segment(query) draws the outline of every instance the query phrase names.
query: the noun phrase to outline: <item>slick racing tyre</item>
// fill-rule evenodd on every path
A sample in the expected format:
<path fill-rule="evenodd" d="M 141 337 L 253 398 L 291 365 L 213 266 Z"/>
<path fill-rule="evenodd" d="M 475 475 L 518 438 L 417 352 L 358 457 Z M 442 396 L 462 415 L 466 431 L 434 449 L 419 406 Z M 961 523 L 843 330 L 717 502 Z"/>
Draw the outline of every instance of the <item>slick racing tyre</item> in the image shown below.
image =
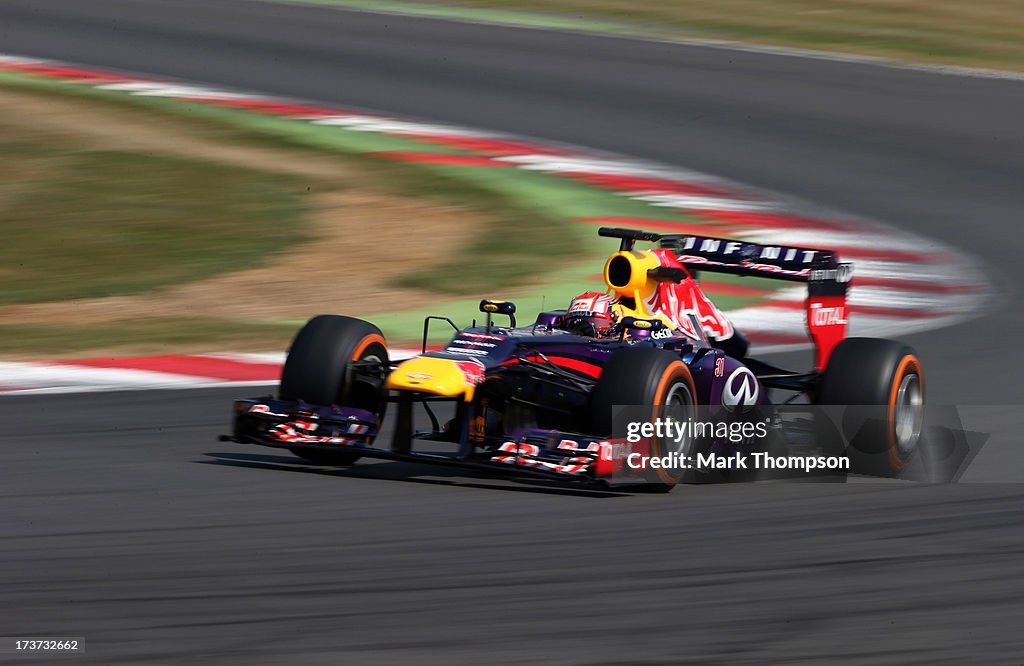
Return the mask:
<path fill-rule="evenodd" d="M 383 420 L 386 404 L 386 391 L 383 384 L 389 361 L 385 340 L 378 327 L 362 320 L 338 315 L 319 315 L 310 320 L 298 333 L 291 344 L 282 373 L 279 390 L 280 399 L 299 400 L 316 405 L 336 405 L 364 409 L 376 415 L 379 423 Z M 319 464 L 350 464 L 358 460 L 358 455 L 325 450 L 296 448 L 290 449 L 295 455 Z M 355 363 L 360 366 L 357 373 Z"/>
<path fill-rule="evenodd" d="M 614 431 L 612 421 L 613 405 L 646 406 L 643 417 L 652 421 L 670 413 L 678 420 L 695 419 L 697 411 L 695 385 L 689 369 L 675 354 L 658 349 L 634 347 L 620 350 L 612 354 L 604 365 L 598 383 L 591 395 L 589 417 L 591 432 L 596 435 L 624 438 L 627 433 Z M 684 469 L 650 469 L 646 471 L 648 482 L 644 489 L 660 492 L 668 492 L 683 479 Z M 653 438 L 649 455 L 653 457 L 664 457 L 672 453 L 692 454 L 693 442 L 686 438 L 678 442 L 673 439 Z"/>
<path fill-rule="evenodd" d="M 842 430 L 849 444 L 848 452 L 853 472 L 888 477 L 899 475 L 916 451 L 920 442 L 924 417 L 924 381 L 921 363 L 911 347 L 889 340 L 868 338 L 848 338 L 839 343 L 833 352 L 823 375 L 816 402 L 821 405 L 846 405 L 842 420 Z"/>

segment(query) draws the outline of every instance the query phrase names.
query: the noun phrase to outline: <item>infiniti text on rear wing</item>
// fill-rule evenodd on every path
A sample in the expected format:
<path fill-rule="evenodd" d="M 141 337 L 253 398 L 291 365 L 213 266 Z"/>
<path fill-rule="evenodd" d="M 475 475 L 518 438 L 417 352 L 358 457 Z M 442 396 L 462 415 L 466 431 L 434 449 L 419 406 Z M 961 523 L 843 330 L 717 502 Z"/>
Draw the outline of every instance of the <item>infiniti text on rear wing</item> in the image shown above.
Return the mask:
<path fill-rule="evenodd" d="M 833 349 L 846 335 L 848 320 L 847 292 L 854 266 L 848 262 L 841 262 L 835 252 L 828 250 L 775 245 L 764 245 L 728 239 L 688 235 L 661 235 L 660 240 L 661 247 L 672 251 L 694 277 L 701 271 L 767 278 L 808 283 L 808 292 L 805 304 L 807 331 L 816 348 L 816 365 L 818 370 L 824 370 Z"/>

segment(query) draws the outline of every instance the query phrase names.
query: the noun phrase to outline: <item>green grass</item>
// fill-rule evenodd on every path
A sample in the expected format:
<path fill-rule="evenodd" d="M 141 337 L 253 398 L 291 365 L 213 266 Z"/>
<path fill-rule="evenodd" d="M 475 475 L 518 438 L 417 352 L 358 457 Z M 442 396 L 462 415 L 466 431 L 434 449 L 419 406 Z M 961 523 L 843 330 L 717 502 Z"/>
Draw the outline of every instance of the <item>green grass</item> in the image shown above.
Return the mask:
<path fill-rule="evenodd" d="M 772 0 L 686 0 L 679 2 L 640 0 L 472 0 L 469 4 L 560 12 L 632 21 L 697 36 L 740 40 L 891 57 L 921 62 L 1024 69 L 1024 12 L 1018 0 L 900 0 Z"/>
<path fill-rule="evenodd" d="M 6 171 L 30 170 L 33 175 L 0 206 L 0 232 L 5 248 L 0 257 L 0 304 L 26 303 L 133 294 L 242 269 L 264 261 L 271 254 L 307 238 L 303 222 L 305 185 L 299 180 L 256 170 L 176 157 L 105 151 L 64 151 L 53 145 L 0 143 Z"/>
<path fill-rule="evenodd" d="M 185 157 L 68 145 L 65 138 L 44 128 L 27 131 L 0 123 L 0 229 L 7 246 L 0 258 L 0 306 L 143 293 L 261 264 L 278 251 L 309 238 L 305 217 L 311 212 L 307 189 L 368 186 L 403 197 L 441 202 L 474 212 L 483 222 L 480 230 L 430 268 L 398 280 L 399 285 L 457 294 L 481 294 L 544 279 L 578 254 L 577 242 L 587 231 L 531 202 L 528 192 L 503 192 L 490 180 L 477 180 L 450 169 L 398 163 L 367 154 L 381 150 L 438 150 L 431 146 L 383 135 L 377 144 L 361 133 L 200 105 L 132 97 L 0 72 L 0 88 L 58 97 L 94 112 L 134 112 L 155 123 L 170 120 L 169 130 L 224 144 L 305 151 L 313 158 L 337 160 L 346 176 L 324 182 Z M 143 346 L 151 352 L 193 343 L 242 347 L 265 342 L 282 349 L 296 329 L 290 324 L 181 319 L 156 316 L 152 319 L 97 325 L 0 325 L 0 354 L 65 354 L 112 347 Z M 372 228 L 352 243 L 385 259 L 387 249 L 374 247 Z M 451 256 L 472 256 L 471 264 L 453 260 Z M 539 174 L 527 174 L 539 184 L 547 179 Z M 421 221 L 408 219 L 410 229 Z"/>
<path fill-rule="evenodd" d="M 74 98 L 100 109 L 121 110 L 135 108 L 188 123 L 205 136 L 242 145 L 307 150 L 311 156 L 330 157 L 360 173 L 359 183 L 400 196 L 435 201 L 472 211 L 484 222 L 479 231 L 451 252 L 473 257 L 473 270 L 452 257 L 439 257 L 436 266 L 396 279 L 395 287 L 416 287 L 437 293 L 472 294 L 544 280 L 559 267 L 554 260 L 569 260 L 578 254 L 575 249 L 584 231 L 569 223 L 562 212 L 537 204 L 530 185 L 514 190 L 504 186 L 501 178 L 479 178 L 474 172 L 487 170 L 401 163 L 372 156 L 372 152 L 393 151 L 441 152 L 443 148 L 401 137 L 322 126 L 272 116 L 152 97 L 139 97 L 0 72 L 0 95 L 4 86 Z M 524 175 L 534 187 L 551 187 L 549 177 L 537 173 Z M 373 230 L 367 230 L 367 237 L 353 240 L 371 248 Z M 610 193 L 601 193 L 605 199 L 619 199 Z M 411 218 L 408 223 L 410 229 L 420 222 Z M 510 169 L 501 171 L 503 175 L 516 173 Z M 464 151 L 443 149 L 447 153 L 459 153 Z M 537 253 L 539 247 L 547 248 L 544 254 Z"/>
<path fill-rule="evenodd" d="M 492 187 L 490 183 L 479 180 L 479 173 L 497 169 L 463 167 L 410 165 L 377 158 L 357 155 L 352 158 L 364 162 L 363 173 L 372 175 L 375 181 L 398 183 L 404 196 L 456 205 L 475 214 L 482 223 L 476 233 L 425 269 L 402 275 L 393 281 L 394 287 L 424 289 L 435 293 L 454 295 L 481 294 L 550 280 L 562 263 L 579 259 L 577 250 L 586 232 L 549 207 L 529 204 L 531 197 L 518 196 L 507 187 Z M 501 172 L 515 176 L 515 172 L 510 169 Z M 532 174 L 539 182 L 546 177 Z M 417 220 L 409 220 L 410 226 L 417 224 Z"/>
<path fill-rule="evenodd" d="M 683 0 L 668 2 L 661 0 L 446 0 L 442 2 L 411 0 L 400 2 L 376 3 L 369 0 L 293 0 L 300 2 L 364 7 L 503 22 L 618 33 L 740 41 L 882 56 L 918 62 L 1024 70 L 1024 12 L 1020 0 L 899 0 Z"/>
<path fill-rule="evenodd" d="M 475 201 L 463 200 L 464 204 L 489 219 L 486 231 L 476 237 L 470 246 L 426 271 L 400 278 L 398 285 L 412 287 L 425 283 L 444 293 L 485 295 L 543 283 L 553 285 L 564 283 L 563 271 L 580 268 L 584 274 L 600 272 L 607 254 L 617 247 L 613 242 L 596 237 L 597 226 L 567 222 L 573 218 L 613 216 L 640 217 L 655 215 L 662 219 L 693 221 L 691 217 L 670 211 L 652 211 L 651 207 L 631 199 L 565 179 L 536 172 L 509 168 L 479 168 L 460 166 L 435 166 L 430 172 L 455 182 L 465 191 L 467 183 L 483 191 L 502 192 L 498 201 L 493 196 Z M 430 191 L 422 191 L 421 196 L 431 196 Z"/>
<path fill-rule="evenodd" d="M 591 262 L 598 271 L 608 245 L 591 244 L 595 229 L 569 222 L 572 217 L 620 215 L 650 216 L 693 221 L 686 215 L 652 207 L 603 190 L 537 172 L 513 169 L 411 164 L 382 159 L 372 154 L 380 151 L 464 152 L 406 138 L 311 124 L 263 114 L 255 114 L 198 103 L 183 102 L 155 97 L 135 96 L 0 72 L 0 91 L 4 85 L 77 97 L 86 103 L 113 110 L 136 108 L 185 120 L 209 136 L 246 145 L 310 150 L 311 154 L 340 159 L 360 172 L 366 181 L 397 195 L 433 200 L 471 210 L 484 221 L 479 233 L 469 238 L 449 256 L 438 257 L 437 263 L 428 269 L 407 274 L 394 281 L 392 286 L 424 288 L 436 293 L 478 296 L 521 287 L 560 281 L 560 272 L 573 262 Z"/>

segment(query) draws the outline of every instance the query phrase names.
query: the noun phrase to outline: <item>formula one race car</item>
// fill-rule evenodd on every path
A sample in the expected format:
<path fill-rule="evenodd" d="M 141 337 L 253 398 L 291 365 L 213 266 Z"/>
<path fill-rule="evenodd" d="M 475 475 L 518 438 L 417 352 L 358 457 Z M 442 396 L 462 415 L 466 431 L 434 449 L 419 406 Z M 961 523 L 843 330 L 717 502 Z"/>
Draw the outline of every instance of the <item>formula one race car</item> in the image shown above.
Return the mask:
<path fill-rule="evenodd" d="M 446 317 L 428 317 L 423 324 L 423 353 L 399 363 L 390 359 L 386 341 L 377 326 L 358 319 L 332 315 L 315 316 L 296 335 L 284 365 L 278 395 L 236 400 L 233 433 L 221 439 L 285 449 L 313 463 L 350 465 L 362 457 L 425 462 L 591 484 L 641 485 L 665 491 L 688 477 L 698 481 L 712 471 L 695 466 L 635 465 L 637 461 L 699 453 L 728 455 L 738 439 L 710 431 L 683 438 L 651 433 L 636 438 L 615 415 L 619 406 L 629 406 L 652 424 L 671 411 L 676 419 L 715 419 L 721 423 L 757 423 L 772 434 L 770 447 L 811 448 L 822 445 L 791 434 L 794 427 L 779 419 L 769 391 L 781 392 L 808 405 L 851 405 L 842 421 L 842 433 L 824 437 L 854 461 L 853 471 L 886 476 L 897 475 L 914 453 L 921 434 L 924 395 L 922 366 L 912 349 L 891 340 L 846 337 L 848 314 L 846 296 L 853 269 L 830 251 L 754 244 L 727 239 L 602 228 L 598 234 L 621 242 L 604 267 L 607 293 L 588 292 L 573 300 L 567 309 L 540 313 L 530 325 L 517 325 L 515 305 L 486 299 L 479 306 L 487 321 L 461 330 Z M 806 372 L 791 372 L 747 356 L 747 340 L 704 295 L 696 278 L 706 271 L 807 283 L 806 328 L 815 349 L 815 368 Z M 439 351 L 426 351 L 430 322 L 443 321 L 456 330 L 453 339 Z M 394 403 L 394 430 L 384 447 L 378 439 L 387 407 Z M 433 408 L 441 401 L 453 405 L 452 418 L 442 425 Z M 419 432 L 413 423 L 420 405 L 432 426 Z M 415 450 L 431 442 L 448 442 L 446 453 Z M 659 243 L 656 249 L 635 249 L 637 241 Z M 801 435 L 827 431 L 812 424 Z M 748 437 L 737 446 L 752 446 Z"/>

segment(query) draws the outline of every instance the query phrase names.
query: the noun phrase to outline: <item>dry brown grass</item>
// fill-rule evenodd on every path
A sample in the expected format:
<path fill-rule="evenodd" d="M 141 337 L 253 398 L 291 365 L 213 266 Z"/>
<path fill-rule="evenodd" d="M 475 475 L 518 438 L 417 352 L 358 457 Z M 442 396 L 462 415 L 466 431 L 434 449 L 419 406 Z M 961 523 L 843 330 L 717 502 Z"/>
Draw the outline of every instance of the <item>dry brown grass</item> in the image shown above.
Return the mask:
<path fill-rule="evenodd" d="M 206 338 L 231 348 L 279 348 L 283 330 L 242 326 L 251 321 L 302 320 L 322 311 L 351 312 L 404 307 L 423 298 L 424 291 L 391 287 L 397 277 L 428 268 L 443 251 L 471 242 L 482 220 L 473 212 L 437 201 L 401 195 L 382 187 L 350 158 L 311 151 L 240 142 L 231 130 L 137 109 L 93 102 L 75 97 L 0 88 L 0 136 L 32 149 L 7 155 L 0 162 L 0 215 L 40 184 L 64 177 L 66 163 L 94 150 L 128 155 L 165 156 L 258 170 L 307 185 L 305 237 L 312 239 L 271 255 L 253 267 L 137 294 L 0 306 L 0 347 L 4 356 L 21 356 L 37 347 L 51 354 L 61 344 L 111 350 L 167 349 L 160 337 L 173 328 L 196 329 L 195 341 L 183 334 L 174 349 L 201 346 Z M 239 344 L 219 340 L 217 321 L 233 332 Z M 42 344 L 42 336 L 63 330 L 81 334 L 59 336 L 53 345 Z M 104 344 L 103 337 L 123 338 L 124 343 Z M 167 318 L 165 331 L 157 323 L 160 318 Z M 6 281 L 0 270 L 0 289 Z M 40 241 L 47 232 L 39 228 Z"/>
<path fill-rule="evenodd" d="M 1024 2 L 1017 0 L 691 0 L 665 2 L 657 0 L 464 0 L 457 4 L 555 12 L 566 15 L 589 15 L 646 24 L 700 37 L 731 39 L 904 58 L 926 62 L 1024 69 Z"/>

